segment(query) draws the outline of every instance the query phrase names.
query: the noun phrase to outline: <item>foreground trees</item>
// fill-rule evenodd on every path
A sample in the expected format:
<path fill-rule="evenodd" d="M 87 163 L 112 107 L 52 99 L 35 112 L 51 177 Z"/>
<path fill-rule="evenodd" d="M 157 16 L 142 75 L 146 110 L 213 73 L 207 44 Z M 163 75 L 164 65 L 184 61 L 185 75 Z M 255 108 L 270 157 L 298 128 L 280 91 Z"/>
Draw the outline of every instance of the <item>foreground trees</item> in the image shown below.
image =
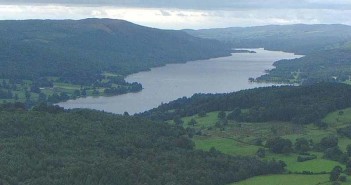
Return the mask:
<path fill-rule="evenodd" d="M 181 127 L 162 124 L 131 116 L 119 116 L 96 111 L 82 110 L 66 111 L 58 107 L 47 106 L 43 104 L 30 111 L 26 111 L 23 104 L 8 104 L 0 107 L 0 184 L 8 185 L 15 184 L 44 185 L 50 184 L 55 185 L 67 184 L 82 185 L 91 184 L 112 185 L 116 184 L 121 185 L 149 184 L 156 185 L 172 184 L 193 185 L 220 185 L 227 184 L 258 175 L 284 172 L 284 167 L 283 163 L 276 161 L 263 162 L 254 157 L 234 157 L 225 155 L 214 149 L 209 152 L 193 150 L 194 144 L 188 137 L 187 131 Z"/>

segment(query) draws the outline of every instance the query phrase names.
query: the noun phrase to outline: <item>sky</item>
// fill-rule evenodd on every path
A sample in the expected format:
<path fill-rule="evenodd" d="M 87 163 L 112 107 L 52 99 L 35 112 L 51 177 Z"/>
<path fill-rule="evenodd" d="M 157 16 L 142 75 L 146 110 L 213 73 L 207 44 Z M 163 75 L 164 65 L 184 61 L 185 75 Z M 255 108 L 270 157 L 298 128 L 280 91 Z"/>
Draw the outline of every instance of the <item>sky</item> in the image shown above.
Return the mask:
<path fill-rule="evenodd" d="M 165 29 L 199 29 L 208 28 L 239 27 L 256 26 L 273 24 L 277 25 L 292 24 L 344 24 L 351 25 L 351 0 L 0 0 L 0 20 L 46 19 L 73 19 L 96 18 L 105 18 L 122 19 L 146 26 Z"/>

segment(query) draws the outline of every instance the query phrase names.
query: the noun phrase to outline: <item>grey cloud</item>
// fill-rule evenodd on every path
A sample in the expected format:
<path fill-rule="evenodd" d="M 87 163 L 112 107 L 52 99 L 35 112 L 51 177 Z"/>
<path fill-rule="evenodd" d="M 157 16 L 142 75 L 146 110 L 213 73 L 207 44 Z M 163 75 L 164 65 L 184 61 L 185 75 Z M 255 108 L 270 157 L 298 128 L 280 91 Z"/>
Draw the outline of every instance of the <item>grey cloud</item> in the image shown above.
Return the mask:
<path fill-rule="evenodd" d="M 207 10 L 216 9 L 226 10 L 237 9 L 253 9 L 251 8 L 260 9 L 274 8 L 281 9 L 351 9 L 351 1 L 347 0 L 288 0 L 264 0 L 266 1 L 258 0 L 190 0 L 0 0 L 0 4 L 30 4 L 34 3 L 45 4 L 65 4 L 74 5 L 105 6 L 135 7 L 152 8 L 170 8 Z"/>

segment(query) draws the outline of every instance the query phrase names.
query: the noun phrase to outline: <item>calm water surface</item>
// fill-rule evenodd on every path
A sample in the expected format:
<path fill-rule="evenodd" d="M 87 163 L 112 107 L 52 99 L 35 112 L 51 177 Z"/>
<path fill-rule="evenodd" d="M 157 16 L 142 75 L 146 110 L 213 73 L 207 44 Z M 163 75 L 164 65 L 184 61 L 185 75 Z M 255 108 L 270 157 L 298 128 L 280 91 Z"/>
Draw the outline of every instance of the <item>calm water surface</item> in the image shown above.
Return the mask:
<path fill-rule="evenodd" d="M 137 73 L 127 77 L 125 81 L 132 82 L 138 82 L 142 84 L 144 88 L 140 93 L 131 93 L 123 95 L 110 97 L 93 97 L 81 98 L 57 104 L 67 109 L 74 108 L 87 108 L 101 110 L 121 114 L 126 111 L 132 114 L 145 111 L 156 107 L 162 103 L 168 102 L 184 96 L 190 97 L 195 93 L 223 93 L 258 87 L 274 85 L 267 83 L 250 83 L 247 78 L 254 77 L 258 77 L 264 74 L 264 70 L 273 68 L 272 64 L 277 60 L 297 58 L 301 56 L 283 52 L 272 51 L 268 51 L 261 49 L 249 49 L 258 53 L 236 53 L 231 56 L 206 60 L 194 61 L 183 64 L 170 64 L 163 67 L 154 68 L 150 71 Z"/>

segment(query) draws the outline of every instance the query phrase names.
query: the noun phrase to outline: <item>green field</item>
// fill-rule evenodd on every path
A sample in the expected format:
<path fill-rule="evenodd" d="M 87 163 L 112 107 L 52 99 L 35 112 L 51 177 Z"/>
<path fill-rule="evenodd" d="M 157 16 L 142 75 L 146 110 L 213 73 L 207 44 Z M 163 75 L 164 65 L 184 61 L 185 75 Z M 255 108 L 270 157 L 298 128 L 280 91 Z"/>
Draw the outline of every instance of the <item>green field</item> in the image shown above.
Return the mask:
<path fill-rule="evenodd" d="M 194 139 L 195 145 L 197 149 L 208 150 L 213 147 L 222 152 L 226 154 L 233 155 L 254 155 L 256 152 L 260 147 L 239 142 L 229 138 L 209 138 L 211 139 L 204 137 L 197 137 Z"/>
<path fill-rule="evenodd" d="M 201 117 L 197 115 L 188 117 L 181 118 L 184 122 L 184 127 L 193 127 L 189 125 L 188 124 L 192 118 L 196 120 L 198 124 L 194 126 L 196 127 L 194 128 L 207 128 L 215 126 L 215 125 L 218 120 L 217 116 L 218 114 L 218 110 L 217 112 L 213 112 L 207 113 L 205 117 Z"/>
<path fill-rule="evenodd" d="M 261 176 L 252 178 L 236 183 L 230 184 L 233 185 L 313 185 L 322 184 L 329 185 L 329 175 L 296 175 L 292 174 L 294 175 L 279 175 Z"/>
<path fill-rule="evenodd" d="M 262 146 L 268 138 L 279 136 L 291 140 L 294 144 L 297 138 L 304 138 L 311 140 L 315 143 L 319 143 L 322 138 L 331 135 L 337 135 L 336 130 L 350 124 L 351 122 L 351 108 L 329 113 L 323 120 L 329 127 L 323 130 L 312 124 L 306 125 L 298 125 L 286 122 L 247 123 L 240 123 L 231 121 L 224 127 L 216 127 L 216 123 L 219 121 L 218 116 L 218 112 L 210 112 L 204 117 L 194 116 L 181 118 L 184 122 L 184 127 L 190 127 L 201 131 L 202 135 L 197 135 L 193 137 L 196 148 L 207 151 L 214 148 L 226 154 L 232 155 L 255 156 L 258 149 L 264 147 Z M 237 183 L 239 185 L 254 185 L 258 184 L 271 185 L 287 185 L 292 184 L 297 185 L 307 185 L 324 184 L 329 185 L 332 183 L 328 182 L 329 174 L 319 175 L 300 175 L 294 173 L 301 173 L 305 171 L 316 173 L 321 173 L 330 172 L 335 166 L 340 165 L 344 170 L 346 166 L 335 161 L 328 160 L 323 158 L 324 153 L 318 152 L 309 152 L 318 157 L 313 160 L 302 162 L 297 162 L 298 154 L 292 153 L 288 155 L 282 154 L 275 154 L 266 149 L 266 155 L 263 160 L 283 160 L 287 165 L 286 170 L 292 174 L 277 175 L 257 177 L 253 178 Z M 339 141 L 339 146 L 345 153 L 347 144 L 351 144 L 351 140 L 344 137 L 338 137 Z M 197 125 L 193 126 L 186 124 L 192 119 L 196 119 Z M 261 146 L 253 142 L 259 139 L 263 141 Z M 345 182 L 341 184 L 349 184 L 351 182 Z"/>
<path fill-rule="evenodd" d="M 109 73 L 103 73 L 104 78 L 90 85 L 77 85 L 70 83 L 65 83 L 61 81 L 58 77 L 47 77 L 46 80 L 52 84 L 43 87 L 35 83 L 35 81 L 25 80 L 13 81 L 6 79 L 0 79 L 0 103 L 19 102 L 25 103 L 34 104 L 38 102 L 44 102 L 55 103 L 68 100 L 69 99 L 75 99 L 80 97 L 91 96 L 108 96 L 122 94 L 136 91 L 135 86 L 133 90 L 133 84 L 127 83 L 125 82 L 123 77 L 117 74 Z M 4 93 L 10 94 L 8 92 L 12 94 L 4 96 Z M 50 99 L 49 96 L 57 96 Z M 104 90 L 110 90 L 107 92 Z"/>
<path fill-rule="evenodd" d="M 326 172 L 330 172 L 335 166 L 339 165 L 345 168 L 344 165 L 341 164 L 335 161 L 327 160 L 322 158 L 323 154 L 322 153 L 314 152 L 309 152 L 316 155 L 317 159 L 312 160 L 303 162 L 297 162 L 297 160 L 298 154 L 288 154 L 290 155 L 276 154 L 270 153 L 264 158 L 267 159 L 276 159 L 284 161 L 287 165 L 286 169 L 291 172 L 296 173 L 294 172 L 299 172 L 308 171 L 316 173 Z"/>

